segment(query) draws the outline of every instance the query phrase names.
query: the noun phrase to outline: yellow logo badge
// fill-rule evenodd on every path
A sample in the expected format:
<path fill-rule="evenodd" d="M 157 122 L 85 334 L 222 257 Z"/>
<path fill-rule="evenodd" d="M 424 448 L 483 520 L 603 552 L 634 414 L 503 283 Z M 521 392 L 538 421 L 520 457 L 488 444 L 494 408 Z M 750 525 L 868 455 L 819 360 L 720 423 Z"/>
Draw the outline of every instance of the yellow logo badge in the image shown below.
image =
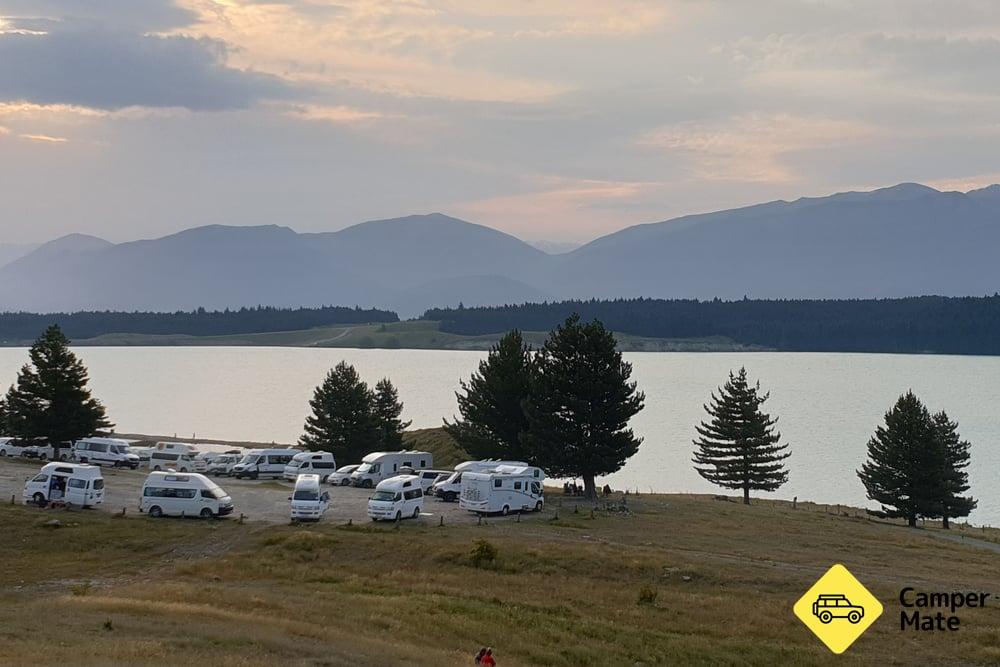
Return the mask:
<path fill-rule="evenodd" d="M 793 612 L 834 654 L 841 654 L 870 627 L 883 612 L 883 606 L 842 564 L 835 564 L 794 605 Z"/>

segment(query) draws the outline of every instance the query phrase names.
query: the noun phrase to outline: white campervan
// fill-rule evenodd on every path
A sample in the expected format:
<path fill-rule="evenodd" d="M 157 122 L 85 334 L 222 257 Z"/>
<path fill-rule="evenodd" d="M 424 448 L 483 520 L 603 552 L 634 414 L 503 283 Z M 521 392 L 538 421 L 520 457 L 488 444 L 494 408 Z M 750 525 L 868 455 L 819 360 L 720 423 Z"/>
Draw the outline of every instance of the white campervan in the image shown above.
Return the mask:
<path fill-rule="evenodd" d="M 320 484 L 320 476 L 316 474 L 302 474 L 297 477 L 295 485 L 290 501 L 291 521 L 319 521 L 329 506 L 330 496 L 328 492 L 322 490 Z"/>
<path fill-rule="evenodd" d="M 93 465 L 59 462 L 53 462 L 43 466 L 37 475 L 25 483 L 22 497 L 25 502 L 33 502 L 41 507 L 51 502 L 60 502 L 87 507 L 92 507 L 104 502 L 104 482 L 100 468 Z"/>
<path fill-rule="evenodd" d="M 217 476 L 230 476 L 233 468 L 243 459 L 243 454 L 235 454 L 225 453 L 217 455 L 209 461 L 207 461 L 207 467 L 206 474 Z"/>
<path fill-rule="evenodd" d="M 326 482 L 327 477 L 336 470 L 336 462 L 333 454 L 329 452 L 303 452 L 293 456 L 292 460 L 284 467 L 283 478 L 289 481 L 295 481 L 299 475 L 308 474 L 317 474 L 322 482 Z"/>
<path fill-rule="evenodd" d="M 112 438 L 91 437 L 75 441 L 72 446 L 72 456 L 77 461 L 97 465 L 106 465 L 118 468 L 125 467 L 137 469 L 139 465 L 139 457 L 130 451 L 130 444 L 127 440 Z"/>
<path fill-rule="evenodd" d="M 430 452 L 414 451 L 400 451 L 396 452 L 374 452 L 367 455 L 363 458 L 362 463 L 351 475 L 351 483 L 355 486 L 366 488 L 372 488 L 382 481 L 401 474 L 401 468 L 407 468 L 417 473 L 422 470 L 433 467 L 433 456 Z"/>
<path fill-rule="evenodd" d="M 469 461 L 456 465 L 453 473 L 443 480 L 438 481 L 433 484 L 429 493 L 446 502 L 456 502 L 461 495 L 463 474 L 467 472 L 487 472 L 501 466 L 526 467 L 528 463 L 516 461 L 482 460 L 480 461 Z"/>
<path fill-rule="evenodd" d="M 245 478 L 257 479 L 263 476 L 282 477 L 286 466 L 290 463 L 295 455 L 301 453 L 300 449 L 264 449 L 250 450 L 239 463 L 232 468 L 231 475 L 237 478 Z"/>
<path fill-rule="evenodd" d="M 545 475 L 541 468 L 526 466 L 499 466 L 489 472 L 467 472 L 463 474 L 460 508 L 479 513 L 499 513 L 506 515 L 512 511 L 541 511 L 544 504 L 543 482 Z"/>
<path fill-rule="evenodd" d="M 25 447 L 24 445 L 13 438 L 8 437 L 0 438 L 0 457 L 15 456 L 23 456 Z"/>
<path fill-rule="evenodd" d="M 150 517 L 173 516 L 185 516 L 206 518 L 221 517 L 232 513 L 234 508 L 231 497 L 219 486 L 203 475 L 195 473 L 186 474 L 171 472 L 152 472 L 147 476 L 141 491 L 139 506 L 140 512 L 147 512 Z"/>
<path fill-rule="evenodd" d="M 367 514 L 373 521 L 384 520 L 399 520 L 403 518 L 418 518 L 423 508 L 423 493 L 418 475 L 402 475 L 382 481 L 378 484 L 373 495 L 369 498 Z"/>
<path fill-rule="evenodd" d="M 166 471 L 171 470 L 184 473 L 204 472 L 207 468 L 204 462 L 196 459 L 199 453 L 196 447 L 190 443 L 170 442 L 157 442 L 150 455 L 149 464 L 149 469 L 153 471 Z"/>

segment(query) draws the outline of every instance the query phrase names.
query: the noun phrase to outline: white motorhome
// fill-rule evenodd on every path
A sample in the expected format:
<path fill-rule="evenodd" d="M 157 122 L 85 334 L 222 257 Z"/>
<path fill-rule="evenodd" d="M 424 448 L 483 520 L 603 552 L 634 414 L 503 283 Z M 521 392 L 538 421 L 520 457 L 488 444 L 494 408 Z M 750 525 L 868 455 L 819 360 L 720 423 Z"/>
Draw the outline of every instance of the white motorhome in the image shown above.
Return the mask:
<path fill-rule="evenodd" d="M 333 454 L 329 452 L 303 452 L 295 455 L 284 469 L 283 478 L 289 481 L 295 481 L 298 476 L 305 474 L 317 474 L 322 482 L 326 482 L 327 477 L 336 470 L 336 462 Z"/>
<path fill-rule="evenodd" d="M 184 473 L 204 472 L 207 468 L 204 462 L 196 459 L 199 453 L 196 447 L 190 443 L 170 442 L 157 442 L 150 455 L 149 468 L 153 471 L 167 471 L 171 470 Z"/>
<path fill-rule="evenodd" d="M 148 513 L 150 517 L 157 518 L 163 516 L 183 516 L 207 518 L 219 517 L 231 514 L 234 508 L 231 497 L 219 486 L 203 475 L 195 473 L 151 472 L 144 482 L 140 496 L 139 511 Z"/>
<path fill-rule="evenodd" d="M 367 455 L 363 458 L 362 463 L 351 475 L 351 483 L 355 486 L 366 488 L 372 488 L 382 481 L 401 474 L 401 468 L 408 468 L 416 473 L 433 467 L 433 455 L 427 451 L 403 451 L 394 452 L 374 452 Z"/>
<path fill-rule="evenodd" d="M 543 482 L 546 474 L 540 468 L 528 466 L 499 466 L 487 472 L 464 472 L 462 479 L 462 492 L 460 498 L 460 508 L 483 514 L 496 513 L 506 515 L 512 511 L 541 511 L 544 504 Z"/>
<path fill-rule="evenodd" d="M 97 465 L 106 465 L 118 468 L 125 467 L 137 469 L 139 465 L 139 457 L 130 451 L 130 443 L 126 440 L 114 438 L 91 437 L 75 441 L 72 447 L 72 455 L 75 461 Z"/>
<path fill-rule="evenodd" d="M 86 507 L 92 507 L 102 503 L 104 498 L 104 482 L 100 468 L 92 465 L 62 462 L 54 462 L 43 465 L 37 475 L 25 483 L 22 497 L 25 502 L 32 502 L 42 507 L 51 502 L 59 502 Z"/>
<path fill-rule="evenodd" d="M 322 490 L 319 474 L 303 474 L 297 476 L 294 490 L 290 499 L 290 506 L 291 520 L 300 522 L 311 521 L 319 521 L 329 506 L 330 496 L 328 492 Z"/>
<path fill-rule="evenodd" d="M 378 484 L 373 495 L 369 498 L 367 514 L 373 521 L 384 520 L 400 520 L 404 518 L 418 518 L 423 508 L 423 493 L 420 483 L 420 478 L 415 475 L 402 475 L 382 481 Z"/>
<path fill-rule="evenodd" d="M 349 486 L 351 483 L 351 475 L 361 466 L 357 465 L 348 465 L 340 468 L 328 475 L 327 480 L 328 483 L 335 486 Z"/>
<path fill-rule="evenodd" d="M 448 477 L 433 484 L 429 493 L 446 502 L 456 502 L 461 495 L 463 474 L 467 472 L 487 472 L 501 466 L 524 467 L 528 466 L 526 462 L 493 460 L 465 461 L 455 466 L 454 471 Z"/>
<path fill-rule="evenodd" d="M 245 454 L 241 461 L 232 468 L 231 475 L 237 478 L 246 478 L 257 479 L 264 476 L 279 478 L 284 474 L 285 467 L 290 463 L 295 455 L 301 453 L 301 450 L 284 448 L 286 449 L 263 449 L 251 450 Z"/>

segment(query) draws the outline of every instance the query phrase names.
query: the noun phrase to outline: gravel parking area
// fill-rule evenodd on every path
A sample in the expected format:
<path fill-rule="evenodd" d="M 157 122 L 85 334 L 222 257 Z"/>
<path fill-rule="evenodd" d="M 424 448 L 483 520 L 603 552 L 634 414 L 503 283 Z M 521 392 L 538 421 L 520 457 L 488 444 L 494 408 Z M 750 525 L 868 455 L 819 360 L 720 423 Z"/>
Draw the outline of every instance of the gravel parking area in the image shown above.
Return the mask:
<path fill-rule="evenodd" d="M 290 519 L 288 498 L 293 488 L 292 483 L 281 480 L 238 480 L 224 477 L 213 479 L 232 496 L 235 507 L 234 517 L 245 515 L 246 520 L 270 523 L 288 523 Z M 138 513 L 138 500 L 142 484 L 147 473 L 141 469 L 136 471 L 104 468 L 102 472 L 105 480 L 105 499 L 99 510 L 119 513 L 124 506 L 129 514 Z M 373 491 L 351 487 L 329 486 L 331 505 L 321 521 L 325 523 L 367 522 L 367 500 Z M 15 503 L 20 503 L 25 481 L 36 474 L 42 462 L 3 457 L 0 461 L 0 502 L 8 502 L 13 495 Z M 457 503 L 447 503 L 427 497 L 420 521 L 437 523 L 443 515 L 446 524 L 477 522 L 477 515 L 460 509 Z M 514 520 L 514 517 L 499 517 L 490 520 Z M 540 516 L 536 514 L 525 514 L 523 518 Z"/>

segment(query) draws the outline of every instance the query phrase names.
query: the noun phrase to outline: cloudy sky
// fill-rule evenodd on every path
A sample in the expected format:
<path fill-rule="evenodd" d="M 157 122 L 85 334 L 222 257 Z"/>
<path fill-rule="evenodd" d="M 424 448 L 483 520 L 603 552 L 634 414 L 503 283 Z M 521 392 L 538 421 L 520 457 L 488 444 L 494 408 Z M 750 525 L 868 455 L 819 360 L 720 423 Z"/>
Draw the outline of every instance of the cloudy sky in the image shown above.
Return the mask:
<path fill-rule="evenodd" d="M 917 181 L 948 189 L 966 189 L 1000 181 L 1000 6 L 993 0 L 681 0 L 654 2 L 595 0 L 175 0 L 0 0 L 0 242 L 36 242 L 69 232 L 86 232 L 116 241 L 153 237 L 201 224 L 284 224 L 301 231 L 334 230 L 360 221 L 436 210 L 499 228 L 527 239 L 583 241 L 628 225 L 763 201 Z"/>

